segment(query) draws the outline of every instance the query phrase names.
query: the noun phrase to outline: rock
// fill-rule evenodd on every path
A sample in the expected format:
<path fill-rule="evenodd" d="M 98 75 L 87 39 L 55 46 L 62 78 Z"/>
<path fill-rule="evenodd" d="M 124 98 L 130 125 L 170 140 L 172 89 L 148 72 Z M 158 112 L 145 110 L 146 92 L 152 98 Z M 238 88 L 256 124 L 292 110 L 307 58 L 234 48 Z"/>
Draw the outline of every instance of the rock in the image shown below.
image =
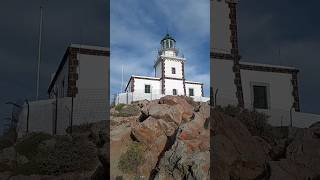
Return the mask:
<path fill-rule="evenodd" d="M 178 107 L 182 109 L 182 119 L 186 121 L 188 121 L 192 118 L 194 109 L 193 110 L 193 106 L 189 104 L 185 98 L 186 97 L 178 96 L 166 96 L 161 98 L 160 97 L 159 103 L 162 104 L 166 104 L 171 106 L 172 107 L 178 106 Z"/>
<path fill-rule="evenodd" d="M 140 107 L 141 108 L 145 107 L 148 103 L 149 104 L 150 101 L 146 100 L 142 100 L 140 101 L 136 101 L 131 104 L 136 105 Z"/>
<path fill-rule="evenodd" d="M 209 179 L 210 150 L 210 134 L 209 129 L 206 129 L 205 126 L 206 118 L 209 117 L 209 111 L 204 111 L 209 109 L 209 107 L 204 107 L 197 114 L 196 112 L 193 120 L 187 123 L 182 124 L 179 128 L 177 132 L 176 138 L 171 142 L 172 146 L 168 148 L 160 162 L 158 166 L 158 171 L 155 176 L 155 179 Z"/>
<path fill-rule="evenodd" d="M 115 111 L 115 108 L 111 108 L 110 110 L 110 114 L 111 116 L 115 115 L 119 113 L 116 109 Z"/>
<path fill-rule="evenodd" d="M 15 168 L 16 162 L 16 152 L 15 148 L 11 146 L 12 147 L 5 148 L 1 150 L 0 157 L 0 171 L 9 171 Z"/>
<path fill-rule="evenodd" d="M 17 157 L 17 163 L 20 164 L 25 164 L 29 162 L 28 158 L 26 156 L 20 155 L 18 152 Z"/>
<path fill-rule="evenodd" d="M 164 131 L 158 122 L 158 119 L 152 118 L 154 117 L 149 117 L 148 119 L 143 122 L 139 124 L 138 124 L 132 128 L 132 134 L 138 141 L 143 143 L 148 146 L 148 145 L 152 145 L 158 137 L 164 134 Z"/>
<path fill-rule="evenodd" d="M 169 122 L 174 122 L 177 126 L 181 124 L 182 118 L 182 110 L 175 106 L 176 107 L 169 106 L 171 105 L 161 104 L 158 104 L 151 106 L 149 109 L 148 115 L 152 117 L 157 119 L 161 119 L 165 120 Z"/>
<path fill-rule="evenodd" d="M 98 150 L 98 157 L 101 164 L 100 163 L 96 169 L 96 172 L 94 174 L 95 177 L 98 177 L 95 179 L 105 179 L 106 177 L 108 175 L 106 174 L 110 169 L 110 148 L 109 144 L 106 143 L 103 147 Z M 99 177 L 105 177 L 105 178 L 97 178 Z"/>
<path fill-rule="evenodd" d="M 144 155 L 145 161 L 139 168 L 139 175 L 141 175 L 149 179 L 150 176 L 152 171 L 156 166 L 159 160 L 159 157 L 161 157 L 161 153 L 164 152 L 167 142 L 167 137 L 163 134 L 156 139 L 155 139 L 153 143 L 149 145 L 149 148 L 144 152 L 145 156 Z"/>
<path fill-rule="evenodd" d="M 273 161 L 269 162 L 270 170 L 270 180 L 275 180 L 286 179 L 295 180 L 312 179 L 314 173 L 307 168 L 302 165 L 290 160 L 282 159 L 284 160 L 278 161 Z"/>
<path fill-rule="evenodd" d="M 296 137 L 292 140 L 291 144 L 287 147 L 286 152 L 286 158 L 299 164 L 300 164 L 309 169 L 315 174 L 320 172 L 320 139 L 314 134 L 319 131 L 320 127 L 318 127 L 314 126 L 313 128 L 309 128 L 300 130 L 296 135 Z"/>
<path fill-rule="evenodd" d="M 132 141 L 131 136 L 131 126 L 127 126 L 127 124 L 120 124 L 122 125 L 113 128 L 110 132 L 110 147 L 108 147 L 106 144 L 104 148 L 109 148 L 110 148 L 110 179 L 116 179 L 117 176 L 123 176 L 123 172 L 120 171 L 118 167 L 119 160 L 121 155 L 127 151 L 127 147 L 131 142 Z M 102 159 L 102 164 L 106 164 L 104 161 L 108 159 L 108 156 L 107 151 L 100 150 L 100 154 L 99 156 L 100 162 Z"/>
<path fill-rule="evenodd" d="M 226 180 L 231 178 L 250 179 L 254 179 L 264 173 L 265 169 L 265 163 L 269 158 L 266 150 L 268 147 L 264 145 L 262 146 L 256 138 L 252 136 L 246 127 L 238 120 L 224 115 L 218 112 L 214 111 L 212 112 L 213 124 L 213 132 L 214 136 L 210 138 L 213 142 L 212 151 L 213 155 L 213 179 L 222 180 Z M 264 141 L 262 144 L 266 144 Z"/>
<path fill-rule="evenodd" d="M 11 172 L 0 172 L 0 180 L 8 180 L 11 175 Z"/>

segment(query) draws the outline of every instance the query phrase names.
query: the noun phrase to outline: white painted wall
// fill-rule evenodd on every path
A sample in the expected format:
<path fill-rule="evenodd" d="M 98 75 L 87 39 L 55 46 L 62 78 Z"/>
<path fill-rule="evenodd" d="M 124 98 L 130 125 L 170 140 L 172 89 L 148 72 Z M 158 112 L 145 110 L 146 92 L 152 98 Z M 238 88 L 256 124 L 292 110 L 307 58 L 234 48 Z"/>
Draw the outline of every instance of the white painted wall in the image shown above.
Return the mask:
<path fill-rule="evenodd" d="M 173 89 L 177 89 L 177 95 L 184 95 L 184 90 L 183 81 L 181 80 L 165 79 L 165 94 L 168 95 L 173 95 Z"/>
<path fill-rule="evenodd" d="M 189 88 L 193 88 L 194 90 L 194 97 L 201 96 L 202 96 L 202 89 L 200 84 L 188 84 L 186 81 L 185 85 L 186 89 L 186 95 L 189 96 Z"/>
<path fill-rule="evenodd" d="M 142 79 L 134 78 L 134 92 L 138 93 L 145 94 L 144 91 L 145 93 L 145 85 L 151 85 L 151 92 L 154 94 L 161 94 L 161 81 L 159 80 L 154 80 Z"/>
<path fill-rule="evenodd" d="M 292 75 L 285 73 L 279 73 L 267 72 L 247 70 L 241 70 L 241 74 L 243 93 L 245 105 L 246 108 L 252 108 L 253 103 L 253 99 L 252 84 L 257 83 L 267 84 L 269 91 L 269 103 L 270 109 L 289 110 L 291 109 L 293 103 L 293 99 L 292 92 L 293 88 L 291 83 Z"/>
<path fill-rule="evenodd" d="M 77 81 L 77 86 L 79 90 L 79 94 L 81 93 L 81 89 L 107 89 L 107 84 L 108 60 L 109 58 L 105 56 L 100 56 L 81 54 L 78 53 L 77 57 L 79 61 L 78 72 L 79 78 Z"/>
<path fill-rule="evenodd" d="M 213 59 L 211 63 L 212 68 L 211 71 L 211 85 L 213 88 L 213 93 L 214 95 L 216 91 L 218 88 L 218 91 L 216 101 L 217 105 L 222 105 L 222 106 L 230 104 L 233 105 L 237 105 L 238 103 L 236 95 L 236 87 L 234 83 L 234 78 L 235 80 L 233 69 L 233 61 L 229 60 Z"/>
<path fill-rule="evenodd" d="M 210 0 L 211 9 L 210 13 L 211 19 L 210 17 L 211 23 L 210 21 L 211 29 L 211 50 L 212 52 L 221 53 L 231 53 L 232 44 L 231 43 L 230 38 L 231 34 L 229 26 L 230 24 L 230 20 L 229 16 L 230 10 L 225 0 L 220 1 L 216 0 L 212 0 L 211 2 Z"/>
<path fill-rule="evenodd" d="M 176 61 L 169 59 L 165 59 L 165 76 L 168 77 L 179 78 L 183 78 L 182 69 L 182 63 L 180 61 Z M 172 74 L 172 68 L 175 68 L 176 70 L 176 74 Z"/>

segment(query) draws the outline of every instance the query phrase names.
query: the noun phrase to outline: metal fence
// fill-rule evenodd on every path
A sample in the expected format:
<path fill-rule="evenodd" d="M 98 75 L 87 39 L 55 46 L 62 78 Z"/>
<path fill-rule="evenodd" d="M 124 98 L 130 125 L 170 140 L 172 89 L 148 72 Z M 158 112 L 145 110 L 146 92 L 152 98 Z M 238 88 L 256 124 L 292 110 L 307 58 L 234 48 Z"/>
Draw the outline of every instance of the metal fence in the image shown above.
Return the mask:
<path fill-rule="evenodd" d="M 77 125 L 95 122 L 108 119 L 107 115 L 108 113 L 108 103 L 106 90 L 102 89 L 80 89 L 78 94 L 74 98 L 70 97 L 63 97 L 52 99 L 43 100 L 37 101 L 32 101 L 23 105 L 22 110 L 19 116 L 18 124 L 17 128 L 20 136 L 29 132 L 43 132 L 53 134 L 65 134 L 67 128 L 73 125 Z"/>
<path fill-rule="evenodd" d="M 243 108 L 250 110 L 256 110 L 256 111 L 264 113 L 269 116 L 268 123 L 274 126 L 291 126 L 295 127 L 304 128 L 308 127 L 313 124 L 317 122 L 320 122 L 320 115 L 316 114 L 300 112 L 295 111 L 294 108 L 290 107 L 286 108 L 283 108 L 283 105 L 277 104 L 271 104 L 273 105 L 267 108 L 269 109 L 255 109 L 253 105 L 253 103 L 245 103 Z M 237 105 L 238 103 L 236 99 L 230 95 L 230 96 L 225 95 L 227 94 L 220 95 L 222 94 L 217 94 L 214 96 L 213 94 L 212 100 L 213 104 L 216 105 L 220 106 Z"/>
<path fill-rule="evenodd" d="M 156 93 L 152 93 L 134 92 L 127 92 L 125 93 L 121 93 L 114 96 L 116 96 L 114 99 L 114 104 L 129 104 L 135 101 L 146 100 L 152 100 L 159 99 L 164 96 L 165 96 L 164 94 Z M 202 102 L 206 102 L 210 100 L 210 98 L 208 97 L 196 96 L 191 97 L 196 101 Z"/>

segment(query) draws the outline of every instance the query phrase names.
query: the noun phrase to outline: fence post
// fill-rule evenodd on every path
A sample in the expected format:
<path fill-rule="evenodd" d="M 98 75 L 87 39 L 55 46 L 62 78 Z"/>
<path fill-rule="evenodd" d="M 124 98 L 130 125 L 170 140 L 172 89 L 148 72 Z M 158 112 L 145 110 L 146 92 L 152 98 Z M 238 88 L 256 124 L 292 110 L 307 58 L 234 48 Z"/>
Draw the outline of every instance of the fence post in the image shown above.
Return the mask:
<path fill-rule="evenodd" d="M 70 125 L 70 134 L 72 134 L 72 132 L 73 126 L 72 128 L 73 124 L 73 112 L 74 102 L 74 98 L 72 95 L 71 100 L 71 110 Z"/>
<path fill-rule="evenodd" d="M 28 134 L 29 130 L 29 103 L 27 99 L 25 101 L 27 105 L 27 120 L 26 131 Z"/>
<path fill-rule="evenodd" d="M 57 118 L 58 114 L 58 95 L 56 95 L 56 108 L 55 115 L 54 130 L 54 135 L 58 134 L 57 133 L 57 124 L 58 116 Z"/>
<path fill-rule="evenodd" d="M 290 111 L 290 126 L 293 127 L 292 113 L 293 106 L 292 108 L 291 106 Z"/>
<path fill-rule="evenodd" d="M 126 104 L 129 104 L 128 93 L 127 91 L 126 94 Z"/>

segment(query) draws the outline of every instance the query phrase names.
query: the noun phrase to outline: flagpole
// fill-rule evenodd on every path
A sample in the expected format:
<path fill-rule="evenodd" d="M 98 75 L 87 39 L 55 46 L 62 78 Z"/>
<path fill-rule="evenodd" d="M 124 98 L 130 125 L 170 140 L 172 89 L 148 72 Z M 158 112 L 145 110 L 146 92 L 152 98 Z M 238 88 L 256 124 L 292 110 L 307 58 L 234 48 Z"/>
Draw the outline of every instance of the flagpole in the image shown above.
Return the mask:
<path fill-rule="evenodd" d="M 122 68 L 121 81 L 121 93 L 123 93 L 123 65 L 120 67 Z"/>
<path fill-rule="evenodd" d="M 40 73 L 40 69 L 41 57 L 41 53 L 42 37 L 42 33 L 43 17 L 43 8 L 44 7 L 40 6 L 40 18 L 39 33 L 39 37 L 38 52 L 38 56 L 37 73 L 37 79 L 36 83 L 37 81 L 36 90 L 36 100 L 40 99 L 39 98 L 39 89 Z"/>

